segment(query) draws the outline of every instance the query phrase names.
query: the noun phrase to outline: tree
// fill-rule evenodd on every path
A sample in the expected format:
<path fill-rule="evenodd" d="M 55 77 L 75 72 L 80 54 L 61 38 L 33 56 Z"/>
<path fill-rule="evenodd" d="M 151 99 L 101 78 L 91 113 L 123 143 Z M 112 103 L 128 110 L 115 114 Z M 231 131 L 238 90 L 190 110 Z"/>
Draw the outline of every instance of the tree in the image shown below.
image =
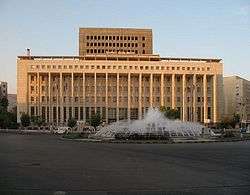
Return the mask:
<path fill-rule="evenodd" d="M 97 114 L 92 115 L 90 121 L 90 125 L 93 126 L 96 130 L 96 127 L 100 125 L 101 123 L 101 116 L 99 112 L 95 113 Z"/>
<path fill-rule="evenodd" d="M 7 112 L 1 112 L 0 115 L 0 128 L 4 129 L 8 128 L 9 120 Z"/>
<path fill-rule="evenodd" d="M 6 112 L 7 112 L 9 103 L 7 98 L 5 97 L 4 97 L 0 99 L 0 114 L 2 114 Z"/>
<path fill-rule="evenodd" d="M 235 125 L 240 123 L 240 115 L 238 114 L 234 114 L 232 122 L 232 126 L 236 127 L 235 126 Z"/>
<path fill-rule="evenodd" d="M 32 116 L 31 119 L 32 124 L 36 126 L 40 126 L 39 127 L 45 122 L 42 118 L 41 116 Z"/>
<path fill-rule="evenodd" d="M 74 118 L 69 118 L 67 123 L 68 125 L 68 127 L 72 128 L 76 126 L 77 122 Z"/>
<path fill-rule="evenodd" d="M 8 109 L 8 99 L 4 97 L 0 99 L 0 128 L 5 129 L 16 129 L 18 126 L 16 120 L 16 111 L 8 112 L 7 107 Z"/>
<path fill-rule="evenodd" d="M 22 126 L 26 127 L 30 125 L 30 116 L 28 114 L 24 113 L 23 112 L 20 118 Z"/>
<path fill-rule="evenodd" d="M 7 112 L 8 104 L 8 99 L 5 97 L 4 97 L 0 99 L 0 112 L 2 113 L 3 112 Z"/>
<path fill-rule="evenodd" d="M 159 108 L 160 112 L 164 112 L 163 113 L 166 111 L 166 107 L 164 106 L 160 106 L 160 110 Z"/>
<path fill-rule="evenodd" d="M 172 109 L 168 108 L 167 109 L 163 106 L 161 106 L 160 109 L 161 113 L 162 112 L 166 118 L 171 119 L 180 119 L 180 111 L 176 109 Z"/>

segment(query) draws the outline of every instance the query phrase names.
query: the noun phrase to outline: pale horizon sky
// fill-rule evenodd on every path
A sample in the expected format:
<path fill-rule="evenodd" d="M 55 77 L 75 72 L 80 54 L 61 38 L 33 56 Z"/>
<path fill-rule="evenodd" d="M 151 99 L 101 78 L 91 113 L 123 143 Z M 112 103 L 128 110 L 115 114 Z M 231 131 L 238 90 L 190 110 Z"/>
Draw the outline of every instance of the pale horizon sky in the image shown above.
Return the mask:
<path fill-rule="evenodd" d="M 37 0 L 0 0 L 0 81 L 7 81 L 9 93 L 16 93 L 16 63 L 17 55 L 25 55 L 25 48 L 31 48 L 32 55 L 78 55 L 78 31 L 79 27 L 118 27 L 149 28 L 153 29 L 153 42 L 154 52 L 165 57 L 188 57 L 219 58 L 223 59 L 225 76 L 232 75 L 237 75 L 250 80 L 250 65 L 249 61 L 250 53 L 250 0 L 204 0 L 196 1 L 174 0 L 176 1 L 160 0 L 149 1 L 141 0 L 74 0 L 45 0 L 41 1 Z"/>

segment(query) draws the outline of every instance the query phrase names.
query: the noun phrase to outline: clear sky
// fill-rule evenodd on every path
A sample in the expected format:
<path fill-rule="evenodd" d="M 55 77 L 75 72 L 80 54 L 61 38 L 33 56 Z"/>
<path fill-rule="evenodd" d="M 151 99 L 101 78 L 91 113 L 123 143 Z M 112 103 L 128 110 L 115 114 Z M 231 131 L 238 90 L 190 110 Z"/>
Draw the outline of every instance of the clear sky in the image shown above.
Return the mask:
<path fill-rule="evenodd" d="M 162 56 L 175 57 L 205 57 L 222 58 L 224 63 L 224 71 L 225 75 L 231 75 L 236 74 L 248 79 L 250 78 L 250 0 L 174 0 L 74 0 L 0 0 L 0 80 L 6 80 L 9 84 L 9 93 L 16 93 L 16 56 L 25 54 L 25 48 L 30 47 L 33 55 L 78 55 L 78 27 L 126 27 L 149 28 L 153 28 L 154 53 L 158 53 Z"/>

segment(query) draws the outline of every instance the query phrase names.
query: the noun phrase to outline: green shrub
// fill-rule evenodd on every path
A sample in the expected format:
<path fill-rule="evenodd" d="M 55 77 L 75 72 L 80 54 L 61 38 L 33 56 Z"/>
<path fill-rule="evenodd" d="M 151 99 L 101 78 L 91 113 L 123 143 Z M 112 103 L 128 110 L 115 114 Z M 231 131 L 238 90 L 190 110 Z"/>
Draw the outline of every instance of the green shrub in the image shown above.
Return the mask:
<path fill-rule="evenodd" d="M 21 118 L 20 118 L 22 126 L 25 127 L 29 126 L 30 124 L 30 116 L 28 114 L 24 113 L 22 113 Z"/>
<path fill-rule="evenodd" d="M 72 139 L 79 139 L 84 137 L 80 134 L 82 133 L 66 133 L 68 134 L 64 134 L 63 137 L 63 138 Z"/>
<path fill-rule="evenodd" d="M 74 118 L 69 118 L 68 121 L 68 127 L 73 128 L 76 126 L 77 122 Z"/>

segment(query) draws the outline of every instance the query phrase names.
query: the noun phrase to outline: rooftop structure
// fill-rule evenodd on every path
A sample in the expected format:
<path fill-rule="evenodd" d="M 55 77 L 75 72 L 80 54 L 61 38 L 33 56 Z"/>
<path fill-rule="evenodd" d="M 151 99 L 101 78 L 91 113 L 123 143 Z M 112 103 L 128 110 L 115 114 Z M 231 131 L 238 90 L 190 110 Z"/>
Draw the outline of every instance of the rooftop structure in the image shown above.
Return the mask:
<path fill-rule="evenodd" d="M 80 56 L 88 54 L 102 54 L 107 53 L 128 54 L 152 54 L 153 52 L 152 33 L 152 29 L 145 29 L 123 28 L 79 28 L 79 54 Z"/>

